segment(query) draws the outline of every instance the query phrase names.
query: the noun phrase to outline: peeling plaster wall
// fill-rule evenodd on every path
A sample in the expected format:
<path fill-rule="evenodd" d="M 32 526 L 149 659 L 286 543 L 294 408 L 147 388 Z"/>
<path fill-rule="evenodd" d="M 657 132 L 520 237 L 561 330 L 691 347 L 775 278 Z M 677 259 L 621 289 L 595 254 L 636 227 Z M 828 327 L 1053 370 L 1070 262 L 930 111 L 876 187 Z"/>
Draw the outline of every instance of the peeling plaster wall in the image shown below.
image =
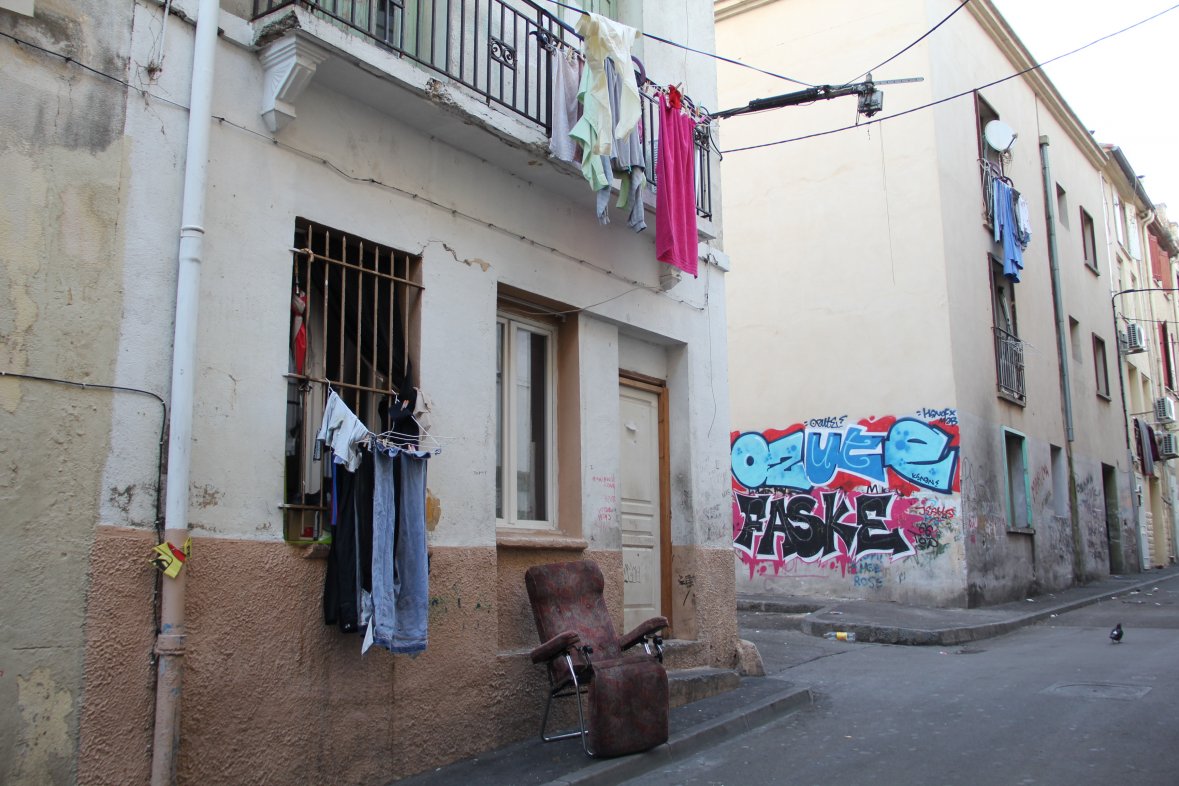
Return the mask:
<path fill-rule="evenodd" d="M 35 47 L 66 55 L 115 75 L 126 74 L 132 4 L 38 0 L 33 18 L 0 11 L 0 30 L 31 45 L 0 38 L 0 168 L 5 186 L 0 192 L 0 371 L 102 384 L 112 382 L 121 305 L 122 180 L 127 163 L 123 128 L 126 93 Z M 0 572 L 6 588 L 0 603 L 0 779 L 9 784 L 69 783 L 77 779 L 76 757 L 83 692 L 84 605 L 97 502 L 104 493 L 97 470 L 107 452 L 112 398 L 129 398 L 127 407 L 147 424 L 145 450 L 158 440 L 159 411 L 151 400 L 94 389 L 88 390 L 9 377 L 0 380 L 0 500 L 5 547 L 0 552 Z M 124 493 L 152 495 L 155 472 L 134 478 Z"/>

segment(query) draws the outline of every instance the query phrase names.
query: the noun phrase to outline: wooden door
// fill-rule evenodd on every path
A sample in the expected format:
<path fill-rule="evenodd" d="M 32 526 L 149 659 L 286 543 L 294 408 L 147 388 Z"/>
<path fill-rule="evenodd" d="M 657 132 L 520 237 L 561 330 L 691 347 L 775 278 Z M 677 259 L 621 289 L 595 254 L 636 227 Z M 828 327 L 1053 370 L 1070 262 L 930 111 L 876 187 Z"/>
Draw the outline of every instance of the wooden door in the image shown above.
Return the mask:
<path fill-rule="evenodd" d="M 624 574 L 624 630 L 628 631 L 645 619 L 665 614 L 669 574 L 670 544 L 668 505 L 667 431 L 665 389 L 623 378 L 620 385 L 620 432 L 619 436 L 620 472 L 618 487 Z"/>

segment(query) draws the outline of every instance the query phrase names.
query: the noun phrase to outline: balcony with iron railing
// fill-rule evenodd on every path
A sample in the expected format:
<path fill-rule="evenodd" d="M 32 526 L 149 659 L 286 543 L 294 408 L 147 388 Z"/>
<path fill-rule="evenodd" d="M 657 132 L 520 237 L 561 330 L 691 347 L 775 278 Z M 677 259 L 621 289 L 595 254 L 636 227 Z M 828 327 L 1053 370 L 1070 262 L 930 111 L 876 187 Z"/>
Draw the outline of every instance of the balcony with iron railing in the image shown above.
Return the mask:
<path fill-rule="evenodd" d="M 551 105 L 550 84 L 552 70 L 550 46 L 556 42 L 578 47 L 581 41 L 572 27 L 528 0 L 254 0 L 253 19 L 263 25 L 271 14 L 291 7 L 302 9 L 331 24 L 463 86 L 489 106 L 494 106 L 547 134 L 551 131 Z M 696 140 L 696 205 L 699 218 L 712 219 L 711 163 L 707 127 L 701 127 Z M 659 133 L 657 103 L 643 92 L 642 123 L 648 182 L 657 189 L 654 164 Z"/>
<path fill-rule="evenodd" d="M 1024 344 L 1018 337 L 1001 328 L 994 327 L 997 382 L 998 394 L 1004 398 L 1020 404 L 1026 403 L 1024 364 Z"/>

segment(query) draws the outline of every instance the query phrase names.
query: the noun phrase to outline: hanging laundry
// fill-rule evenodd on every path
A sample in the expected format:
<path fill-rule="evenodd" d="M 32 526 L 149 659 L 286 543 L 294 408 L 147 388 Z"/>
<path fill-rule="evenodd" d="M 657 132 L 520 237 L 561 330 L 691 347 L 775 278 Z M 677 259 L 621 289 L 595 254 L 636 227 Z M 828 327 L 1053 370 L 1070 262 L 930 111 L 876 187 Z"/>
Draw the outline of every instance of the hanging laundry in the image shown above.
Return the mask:
<path fill-rule="evenodd" d="M 1016 214 L 1017 240 L 1022 250 L 1026 250 L 1031 241 L 1031 228 L 1029 211 L 1029 207 L 1027 201 L 1022 194 L 1016 193 L 1016 203 L 1015 210 Z"/>
<path fill-rule="evenodd" d="M 602 164 L 601 156 L 611 156 L 615 139 L 625 138 L 635 128 L 641 118 L 641 107 L 637 83 L 632 66 L 631 49 L 639 31 L 590 12 L 579 19 L 577 30 L 584 40 L 585 65 L 577 97 L 582 106 L 582 114 L 569 136 L 580 145 L 582 150 L 581 170 L 594 192 L 609 186 L 609 169 Z M 618 113 L 612 110 L 605 64 L 607 59 L 612 61 L 621 78 Z"/>
<path fill-rule="evenodd" d="M 1002 263 L 1005 276 L 1014 282 L 1019 282 L 1023 267 L 1022 250 L 1017 239 L 1017 223 L 1015 201 L 1016 193 L 1010 184 L 1000 179 L 993 180 L 995 211 L 993 221 L 994 242 L 1002 242 L 1003 246 Z"/>
<path fill-rule="evenodd" d="M 577 123 L 579 104 L 578 99 L 581 63 L 570 51 L 561 46 L 556 46 L 550 56 L 552 67 L 551 92 L 551 132 L 549 149 L 554 158 L 572 163 L 576 157 L 576 145 L 569 133 Z"/>
<path fill-rule="evenodd" d="M 307 333 L 305 321 L 307 306 L 307 294 L 296 286 L 293 293 L 291 306 L 293 335 L 292 344 L 294 359 L 295 373 L 299 375 L 304 374 L 307 351 Z"/>
<path fill-rule="evenodd" d="M 656 167 L 656 250 L 657 258 L 694 276 L 697 274 L 698 246 L 695 201 L 695 156 L 694 139 L 695 121 L 690 117 L 672 106 L 672 102 L 678 100 L 678 91 L 671 87 L 672 97 L 670 101 L 663 94 L 659 95 L 659 140 Z"/>
<path fill-rule="evenodd" d="M 354 472 L 360 464 L 361 456 L 357 443 L 368 435 L 368 430 L 333 390 L 329 396 L 320 431 L 317 436 L 318 441 L 331 448 L 336 462 L 345 465 L 349 472 Z"/>
<path fill-rule="evenodd" d="M 373 542 L 372 563 L 373 601 L 372 642 L 395 653 L 412 654 L 425 650 L 427 645 L 428 601 L 428 558 L 425 517 L 426 465 L 430 453 L 379 446 L 374 448 L 375 480 L 373 503 Z"/>
<path fill-rule="evenodd" d="M 625 137 L 614 139 L 612 155 L 602 157 L 602 165 L 605 172 L 612 173 L 620 179 L 620 191 L 617 207 L 625 209 L 629 206 L 628 226 L 636 232 L 646 230 L 645 211 L 642 201 L 642 191 L 646 183 L 646 161 L 643 147 L 642 126 L 641 120 Z M 612 111 L 617 115 L 620 109 L 623 84 L 612 60 L 607 60 L 605 64 Z M 609 224 L 608 211 L 610 184 L 597 191 L 596 211 L 600 223 Z"/>
<path fill-rule="evenodd" d="M 362 454 L 356 473 L 347 471 L 342 464 L 333 463 L 332 536 L 324 587 L 324 624 L 338 625 L 343 633 L 351 633 L 362 629 L 372 615 L 372 577 L 374 529 L 373 509 L 374 461 L 368 454 Z"/>

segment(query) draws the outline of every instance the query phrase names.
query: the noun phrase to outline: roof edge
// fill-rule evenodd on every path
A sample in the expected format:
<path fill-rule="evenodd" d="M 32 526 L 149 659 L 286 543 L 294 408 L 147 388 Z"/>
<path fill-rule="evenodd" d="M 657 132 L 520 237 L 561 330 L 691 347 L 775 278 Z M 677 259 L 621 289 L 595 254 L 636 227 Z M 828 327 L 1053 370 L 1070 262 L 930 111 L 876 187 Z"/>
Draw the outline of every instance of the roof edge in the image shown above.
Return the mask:
<path fill-rule="evenodd" d="M 1063 126 L 1068 135 L 1098 169 L 1103 168 L 1107 160 L 1104 150 L 1094 139 L 1080 119 L 1042 69 L 1036 68 L 1022 76 L 1042 100 L 1055 119 Z M 1040 65 L 990 0 L 974 0 L 967 8 L 1015 68 L 1020 71 Z"/>

